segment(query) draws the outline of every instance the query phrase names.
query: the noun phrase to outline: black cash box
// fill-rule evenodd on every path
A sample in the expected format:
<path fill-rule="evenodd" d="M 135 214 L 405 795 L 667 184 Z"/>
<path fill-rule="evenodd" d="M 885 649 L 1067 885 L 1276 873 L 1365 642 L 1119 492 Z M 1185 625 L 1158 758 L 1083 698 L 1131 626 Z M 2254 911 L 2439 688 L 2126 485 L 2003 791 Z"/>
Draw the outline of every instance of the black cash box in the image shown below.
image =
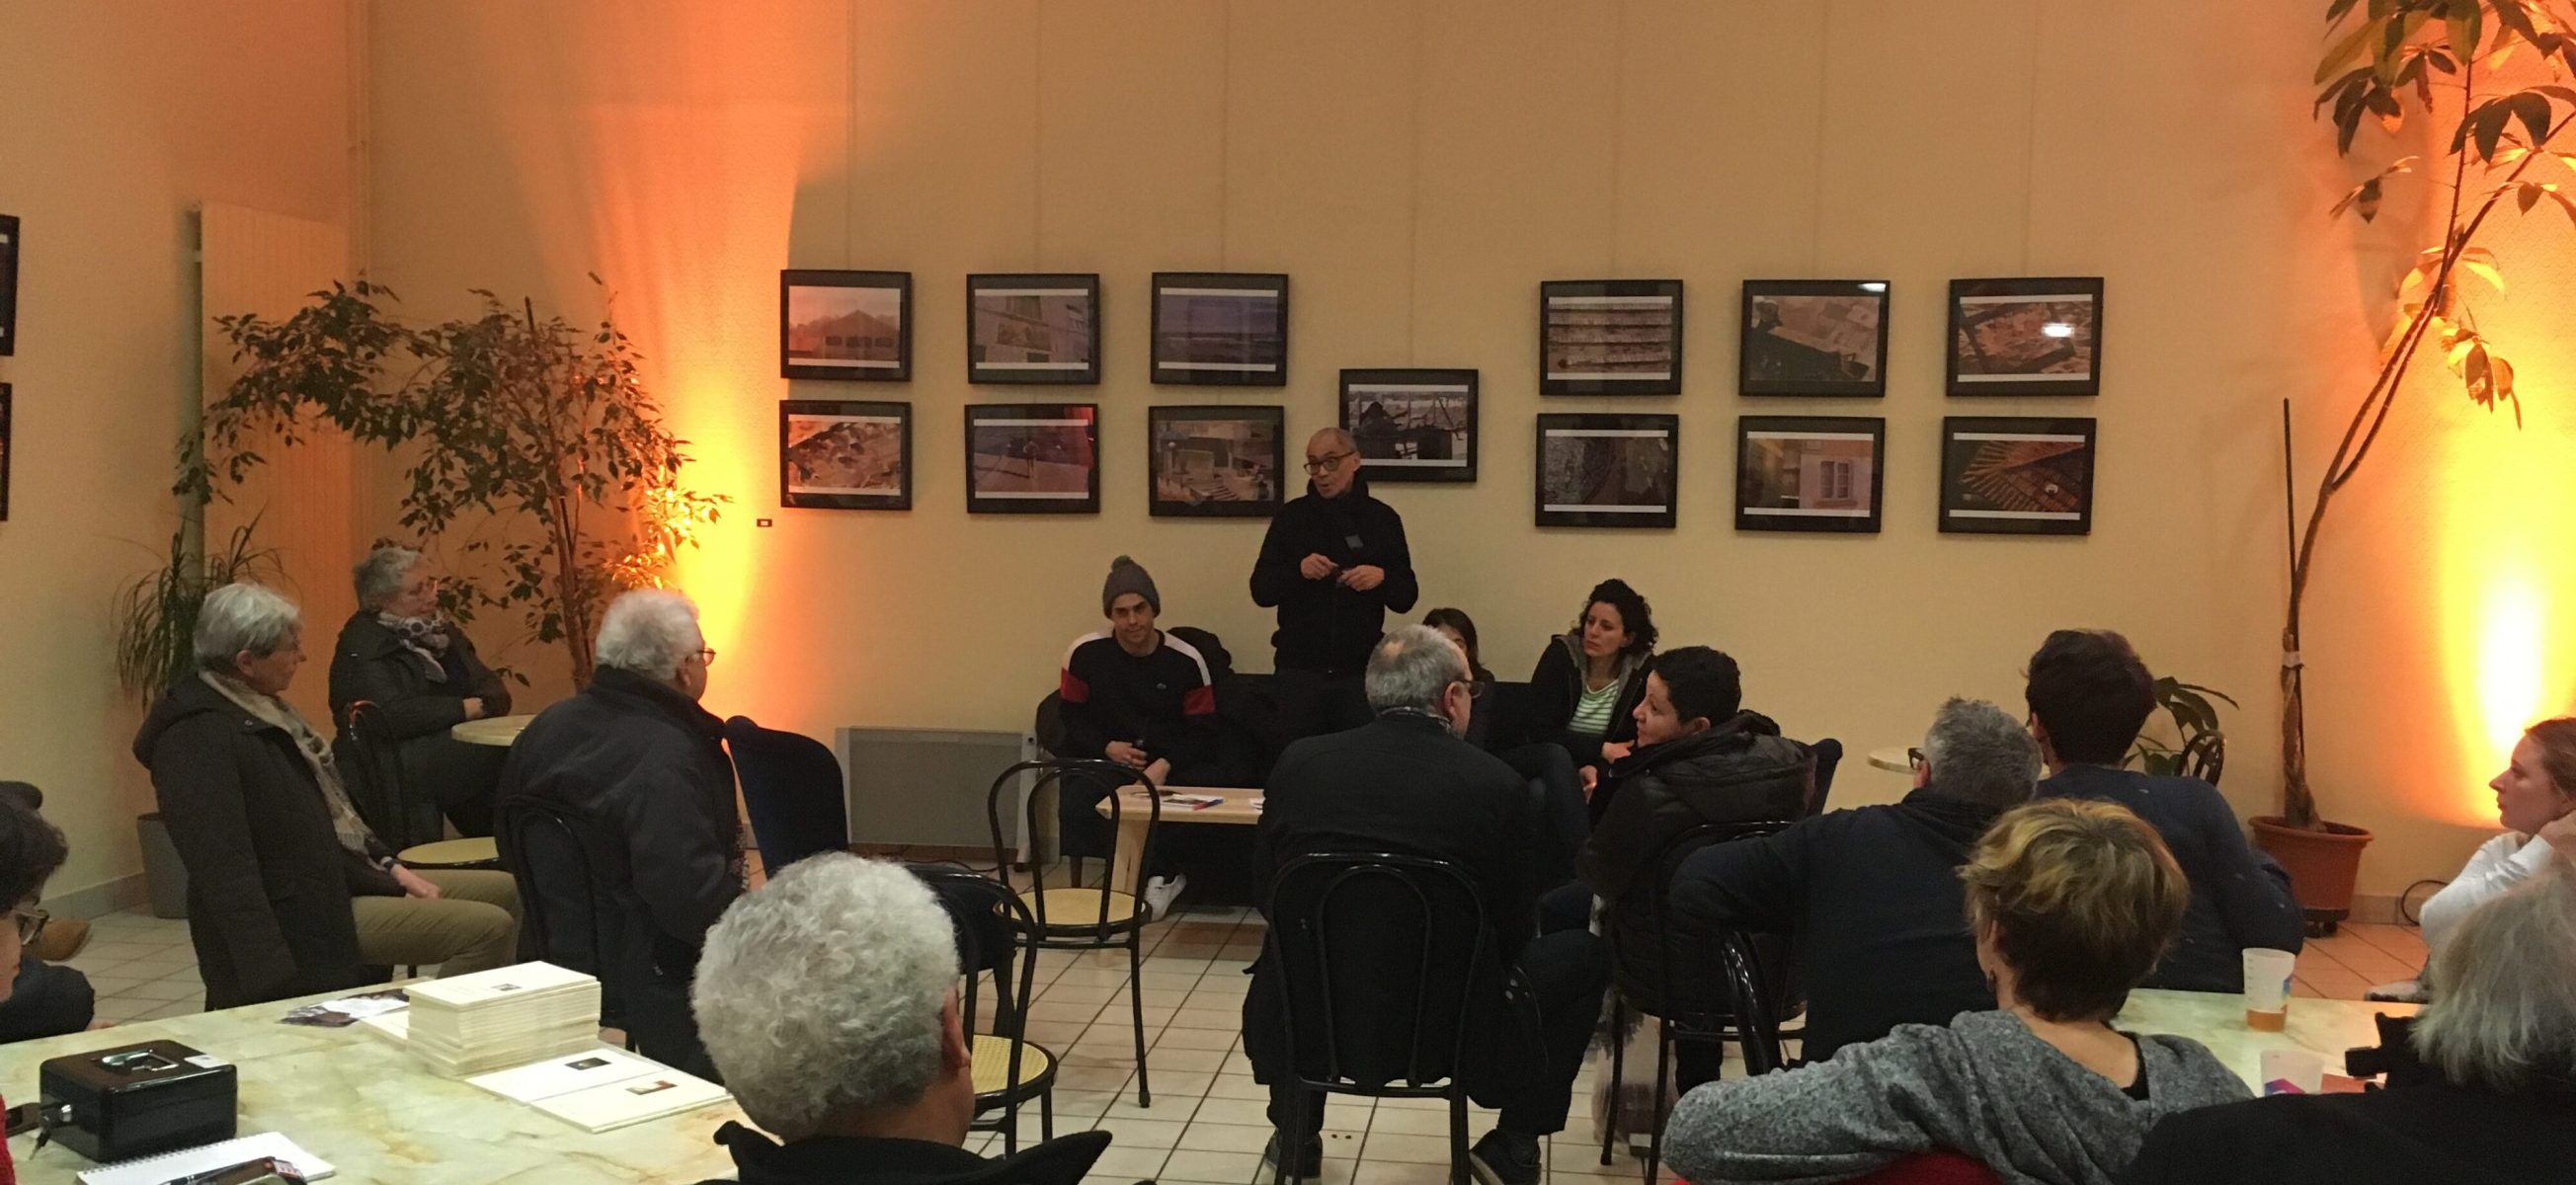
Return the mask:
<path fill-rule="evenodd" d="M 41 1103 L 52 1139 L 97 1162 L 112 1162 L 234 1138 L 237 1128 L 238 1077 L 235 1065 L 174 1041 L 153 1041 L 45 1060 L 40 1067 Z"/>

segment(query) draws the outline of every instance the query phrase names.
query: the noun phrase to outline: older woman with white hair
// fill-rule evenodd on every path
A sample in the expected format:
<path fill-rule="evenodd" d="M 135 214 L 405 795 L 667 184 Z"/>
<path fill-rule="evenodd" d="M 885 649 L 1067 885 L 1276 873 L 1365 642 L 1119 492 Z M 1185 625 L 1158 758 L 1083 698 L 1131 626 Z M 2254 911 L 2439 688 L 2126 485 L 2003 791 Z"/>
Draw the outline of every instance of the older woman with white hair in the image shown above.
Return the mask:
<path fill-rule="evenodd" d="M 460 974 L 503 965 L 515 947 L 517 897 L 511 877 L 494 871 L 411 870 L 398 863 L 350 804 L 328 744 L 282 696 L 304 659 L 298 607 L 277 592 L 255 584 L 233 584 L 211 592 L 200 610 L 193 646 L 199 670 L 170 687 L 153 707 L 132 748 L 150 770 L 158 802 L 188 875 L 189 923 L 210 1010 L 351 987 L 383 979 L 385 965 L 439 965 L 442 974 Z"/>
<path fill-rule="evenodd" d="M 715 1137 L 732 1149 L 743 1185 L 939 1185 L 955 1182 L 1067 1185 L 1081 1179 L 1111 1141 L 1107 1132 L 1089 1131 L 1062 1137 L 996 1161 L 962 1149 L 975 1109 L 971 1047 L 957 992 L 961 965 L 949 914 L 922 881 L 898 865 L 829 852 L 799 862 L 732 906 L 709 933 L 692 992 L 693 1010 L 717 1067 L 747 1116 L 784 1145 L 730 1122 Z"/>
<path fill-rule="evenodd" d="M 589 888 L 545 864 L 541 853 L 521 854 L 511 828 L 514 803 L 533 798 L 587 821 L 596 877 L 611 898 L 603 904 L 618 921 L 593 953 L 604 990 L 625 1008 L 628 1031 L 642 1053 L 680 1068 L 711 1072 L 688 1013 L 687 990 L 707 930 L 743 890 L 744 874 L 731 766 L 720 720 L 699 706 L 716 652 L 705 644 L 695 604 L 674 590 L 646 589 L 622 593 L 604 613 L 595 645 L 598 666 L 589 687 L 539 713 L 511 748 L 499 790 L 502 854 L 540 885 L 536 902 L 556 934 L 589 934 Z"/>
<path fill-rule="evenodd" d="M 2176 1116 L 2151 1132 L 2123 1185 L 2416 1185 L 2433 1182 L 2476 1182 L 2482 1185 L 2539 1185 L 2576 1179 L 2576 860 L 2559 853 L 2544 870 L 2468 912 L 2432 958 L 2438 996 L 2412 1024 L 2410 1044 L 2421 1068 L 2391 1069 L 2387 1088 L 2352 1094 L 2283 1095 Z"/>
<path fill-rule="evenodd" d="M 330 665 L 329 701 L 345 739 L 354 706 L 371 703 L 386 737 L 397 745 L 403 775 L 418 797 L 391 826 L 397 847 L 437 839 L 440 810 L 466 836 L 492 835 L 492 800 L 504 753 L 496 748 L 459 743 L 448 734 L 456 723 L 510 713 L 511 695 L 500 677 L 481 660 L 469 638 L 438 607 L 439 577 L 419 551 L 387 545 L 371 551 L 352 571 L 359 609 L 342 627 Z"/>

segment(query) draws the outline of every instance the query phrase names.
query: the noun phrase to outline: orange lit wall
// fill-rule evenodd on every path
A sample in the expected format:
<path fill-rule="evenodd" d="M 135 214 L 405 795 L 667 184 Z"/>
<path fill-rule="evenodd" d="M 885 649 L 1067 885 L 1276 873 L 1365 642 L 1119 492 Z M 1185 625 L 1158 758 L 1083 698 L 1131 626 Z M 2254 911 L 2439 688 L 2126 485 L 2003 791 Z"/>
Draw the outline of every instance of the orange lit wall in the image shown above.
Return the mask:
<path fill-rule="evenodd" d="M 1287 404 L 1292 438 L 1328 423 L 1339 366 L 1472 365 L 1483 371 L 1482 480 L 1473 486 L 1381 488 L 1410 522 L 1426 604 L 1462 604 L 1482 623 L 1491 665 L 1518 676 L 1596 578 L 1620 573 L 1648 592 L 1671 642 L 1714 642 L 1744 661 L 1751 700 L 1798 736 L 1838 736 L 1856 751 L 1911 741 L 1946 694 L 2019 702 L 2019 666 L 2050 626 L 2116 626 L 2158 666 L 2240 698 L 2226 788 L 2245 814 L 2272 809 L 2282 539 L 2277 400 L 2298 402 L 2302 458 L 2319 459 L 2385 325 L 2387 288 L 2412 250 L 2397 214 L 2370 231 L 2327 224 L 2321 211 L 2352 181 L 2308 111 L 2316 15 L 2307 5 L 2145 4 L 1483 0 L 981 0 L 728 3 L 373 4 L 369 245 L 378 274 L 430 311 L 479 286 L 595 309 L 587 270 L 605 276 L 708 486 L 738 499 L 684 570 L 723 653 L 710 706 L 821 734 L 840 724 L 1021 728 L 1069 637 L 1096 624 L 1098 574 L 1122 551 L 1153 569 L 1173 622 L 1216 629 L 1246 668 L 1266 669 L 1268 624 L 1243 587 L 1261 524 L 1148 519 L 1140 438 L 1149 403 Z M 2449 872 L 2481 836 L 2484 780 L 2513 729 L 2568 700 L 2568 437 L 2566 359 L 2521 350 L 2531 426 L 2519 434 L 2434 384 L 2416 390 L 2330 528 L 2309 633 L 2313 769 L 2332 815 L 2379 830 L 2365 893 Z M 1683 526 L 1669 533 L 1542 531 L 1530 526 L 1535 284 L 1597 275 L 1680 276 L 1689 283 L 1688 368 L 1683 414 Z M 1940 393 L 1943 289 L 1952 276 L 2106 275 L 2105 394 L 2096 401 L 1950 400 Z M 2022 412 L 2099 416 L 2101 489 L 2091 538 L 2020 541 L 1934 533 L 1933 457 L 1941 416 Z M 1736 287 L 1745 277 L 1882 277 L 1895 285 L 1889 398 L 1827 407 L 1734 395 Z M 1809 411 L 1889 419 L 1884 535 L 1738 535 L 1729 525 L 1734 417 Z M 1154 269 L 1280 270 L 1295 277 L 1289 388 L 1247 393 L 1146 384 L 1146 283 Z M 1102 272 L 1107 382 L 1080 392 L 971 388 L 963 382 L 962 275 L 986 269 Z M 970 517 L 963 512 L 961 406 L 1016 398 L 1097 400 L 1104 408 L 1105 512 L 1093 519 Z M 911 269 L 916 275 L 914 383 L 791 385 L 776 377 L 775 273 L 784 266 Z M 912 400 L 917 509 L 901 515 L 776 510 L 775 402 L 789 395 Z M 1892 800 L 1902 780 L 1852 762 L 1837 801 Z"/>

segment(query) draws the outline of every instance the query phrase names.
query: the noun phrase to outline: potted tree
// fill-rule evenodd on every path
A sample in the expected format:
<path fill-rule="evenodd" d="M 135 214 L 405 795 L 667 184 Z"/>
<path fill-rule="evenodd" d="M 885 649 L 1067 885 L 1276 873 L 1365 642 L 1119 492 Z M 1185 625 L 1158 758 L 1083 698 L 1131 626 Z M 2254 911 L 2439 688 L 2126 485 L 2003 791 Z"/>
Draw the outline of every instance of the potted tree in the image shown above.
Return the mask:
<path fill-rule="evenodd" d="M 2289 502 L 2289 593 L 2281 641 L 2283 813 L 2253 820 L 2257 841 L 2286 865 L 2310 921 L 2330 925 L 2348 912 L 2367 830 L 2323 819 L 2308 779 L 2305 749 L 2301 611 L 2328 508 L 2370 454 L 2422 348 L 2432 341 L 2470 399 L 2490 409 L 2510 403 L 2520 421 L 2513 368 L 2478 329 L 2469 278 L 2499 293 L 2505 284 L 2498 260 L 2480 241 L 2500 213 L 2528 214 L 2546 203 L 2576 222 L 2576 200 L 2566 188 L 2576 156 L 2552 148 L 2576 114 L 2576 38 L 2545 3 L 2522 0 L 2333 0 L 2327 15 L 2329 46 L 2317 68 L 2318 112 L 2329 112 L 2338 154 L 2347 157 L 2365 123 L 2394 132 L 2409 118 L 2432 117 L 2438 103 L 2458 102 L 2459 115 L 2437 153 L 2389 160 L 2333 205 L 2329 216 L 2375 219 L 2390 181 L 2408 175 L 2432 177 L 2440 188 L 2439 239 L 2422 249 L 2396 291 L 2397 316 L 2381 351 L 2381 363 L 2321 473 L 2302 528 L 2289 449 L 2289 407 L 2284 403 L 2285 486 Z"/>

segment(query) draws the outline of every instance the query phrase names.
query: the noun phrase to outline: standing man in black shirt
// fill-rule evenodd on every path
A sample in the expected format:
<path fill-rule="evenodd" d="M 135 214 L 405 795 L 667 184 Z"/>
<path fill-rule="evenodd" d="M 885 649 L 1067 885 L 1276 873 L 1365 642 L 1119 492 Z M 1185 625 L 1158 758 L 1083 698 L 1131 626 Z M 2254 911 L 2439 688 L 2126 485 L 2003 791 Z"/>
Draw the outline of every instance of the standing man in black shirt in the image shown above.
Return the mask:
<path fill-rule="evenodd" d="M 1064 731 L 1061 758 L 1109 761 L 1141 771 L 1157 785 L 1210 785 L 1218 755 L 1215 693 L 1208 663 L 1195 647 L 1158 629 L 1159 591 L 1142 565 L 1123 555 L 1114 560 L 1102 589 L 1102 606 L 1111 628 L 1079 637 L 1067 652 L 1058 687 Z M 1075 774 L 1058 785 L 1060 831 L 1067 855 L 1109 857 L 1115 839 L 1096 806 L 1111 788 L 1093 778 Z M 1158 917 L 1186 885 L 1185 875 L 1151 875 L 1144 894 Z M 1173 835 L 1158 839 L 1155 864 L 1165 864 L 1176 854 Z"/>
<path fill-rule="evenodd" d="M 1316 431 L 1305 447 L 1308 493 L 1287 503 L 1270 524 L 1249 584 L 1256 605 L 1277 608 L 1274 670 L 1283 731 L 1288 740 L 1358 727 L 1370 718 L 1360 684 L 1372 646 L 1381 638 L 1386 611 L 1408 612 L 1418 600 L 1418 588 L 1399 514 L 1371 496 L 1360 477 L 1361 457 L 1351 433 L 1337 427 Z"/>

